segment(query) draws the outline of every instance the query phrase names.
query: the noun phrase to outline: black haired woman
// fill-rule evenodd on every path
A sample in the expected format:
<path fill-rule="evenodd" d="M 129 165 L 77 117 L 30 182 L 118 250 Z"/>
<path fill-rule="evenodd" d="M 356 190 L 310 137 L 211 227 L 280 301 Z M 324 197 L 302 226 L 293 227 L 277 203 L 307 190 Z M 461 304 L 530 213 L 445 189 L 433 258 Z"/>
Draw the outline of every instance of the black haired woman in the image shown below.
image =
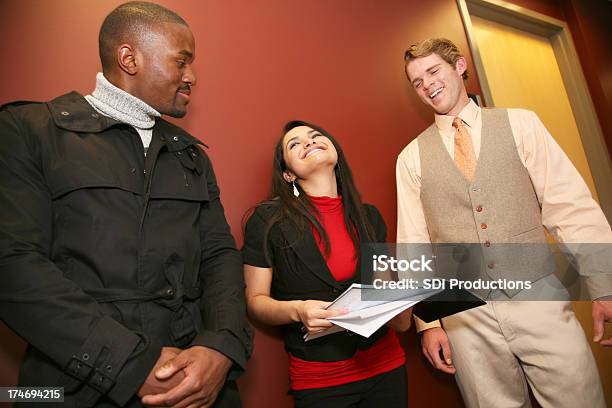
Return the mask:
<path fill-rule="evenodd" d="M 368 339 L 345 331 L 328 335 L 308 342 L 304 341 L 302 328 L 314 332 L 330 327 L 329 319 L 340 312 L 325 310 L 330 302 L 352 283 L 359 282 L 358 257 L 361 242 L 385 242 L 386 227 L 378 210 L 370 205 L 362 204 L 347 162 L 339 145 L 323 128 L 306 122 L 292 121 L 286 125 L 282 137 L 275 148 L 270 199 L 258 205 L 246 224 L 243 252 L 248 313 L 252 319 L 265 324 L 282 326 L 285 346 L 289 359 L 289 377 L 296 407 L 405 407 L 407 403 L 407 389 L 404 352 L 394 331 L 384 326 Z M 405 330 L 410 325 L 409 310 L 393 320 L 394 329 Z"/>

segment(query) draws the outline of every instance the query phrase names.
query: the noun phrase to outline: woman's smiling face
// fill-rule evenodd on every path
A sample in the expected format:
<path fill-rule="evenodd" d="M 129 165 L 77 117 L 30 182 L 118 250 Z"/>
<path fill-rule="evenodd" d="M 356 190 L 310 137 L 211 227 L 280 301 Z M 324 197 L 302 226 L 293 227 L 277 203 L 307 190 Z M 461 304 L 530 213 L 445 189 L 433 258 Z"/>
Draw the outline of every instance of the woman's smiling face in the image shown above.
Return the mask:
<path fill-rule="evenodd" d="M 324 166 L 329 166 L 331 172 L 338 161 L 337 152 L 331 140 L 318 131 L 307 126 L 298 126 L 286 133 L 283 139 L 283 157 L 288 171 L 294 175 L 299 179 L 306 179 L 312 172 L 320 170 Z"/>

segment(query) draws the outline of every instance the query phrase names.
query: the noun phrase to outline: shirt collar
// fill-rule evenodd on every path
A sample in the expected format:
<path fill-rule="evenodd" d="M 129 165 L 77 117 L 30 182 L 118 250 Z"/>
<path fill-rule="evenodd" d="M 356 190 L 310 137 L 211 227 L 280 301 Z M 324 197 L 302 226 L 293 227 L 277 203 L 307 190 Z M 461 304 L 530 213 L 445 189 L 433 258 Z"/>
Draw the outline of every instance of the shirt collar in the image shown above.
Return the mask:
<path fill-rule="evenodd" d="M 468 128 L 472 128 L 475 126 L 478 116 L 480 115 L 481 109 L 471 98 L 468 103 L 461 111 L 457 116 L 461 118 Z M 450 132 L 452 127 L 452 123 L 455 117 L 451 115 L 441 115 L 435 114 L 435 123 L 437 127 L 440 131 Z"/>

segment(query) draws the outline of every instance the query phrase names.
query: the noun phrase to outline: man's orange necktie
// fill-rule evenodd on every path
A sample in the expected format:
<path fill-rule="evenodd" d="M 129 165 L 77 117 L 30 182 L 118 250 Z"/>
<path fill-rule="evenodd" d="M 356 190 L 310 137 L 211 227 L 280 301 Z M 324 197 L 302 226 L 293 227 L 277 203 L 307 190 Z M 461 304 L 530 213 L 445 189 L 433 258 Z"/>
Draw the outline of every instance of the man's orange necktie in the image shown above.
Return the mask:
<path fill-rule="evenodd" d="M 464 126 L 461 118 L 457 117 L 453 121 L 452 126 L 456 128 L 454 148 L 454 159 L 457 166 L 467 179 L 471 182 L 473 179 L 476 167 L 476 158 L 471 137 L 468 133 Z"/>

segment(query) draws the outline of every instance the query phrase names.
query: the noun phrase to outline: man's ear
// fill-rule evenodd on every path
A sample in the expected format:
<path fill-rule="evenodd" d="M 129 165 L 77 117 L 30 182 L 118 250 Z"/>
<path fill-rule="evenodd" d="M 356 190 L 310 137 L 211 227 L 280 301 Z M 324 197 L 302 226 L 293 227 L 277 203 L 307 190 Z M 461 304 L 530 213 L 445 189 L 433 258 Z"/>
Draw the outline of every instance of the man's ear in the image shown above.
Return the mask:
<path fill-rule="evenodd" d="M 286 182 L 290 183 L 294 181 L 297 178 L 293 174 L 287 171 L 283 172 L 283 178 L 284 178 Z"/>
<path fill-rule="evenodd" d="M 136 59 L 136 53 L 133 47 L 129 44 L 121 44 L 117 50 L 117 62 L 120 68 L 125 72 L 130 75 L 135 75 L 138 70 L 138 65 Z"/>
<path fill-rule="evenodd" d="M 467 63 L 464 57 L 459 57 L 455 63 L 455 69 L 459 76 L 462 76 L 463 74 L 467 69 Z"/>

